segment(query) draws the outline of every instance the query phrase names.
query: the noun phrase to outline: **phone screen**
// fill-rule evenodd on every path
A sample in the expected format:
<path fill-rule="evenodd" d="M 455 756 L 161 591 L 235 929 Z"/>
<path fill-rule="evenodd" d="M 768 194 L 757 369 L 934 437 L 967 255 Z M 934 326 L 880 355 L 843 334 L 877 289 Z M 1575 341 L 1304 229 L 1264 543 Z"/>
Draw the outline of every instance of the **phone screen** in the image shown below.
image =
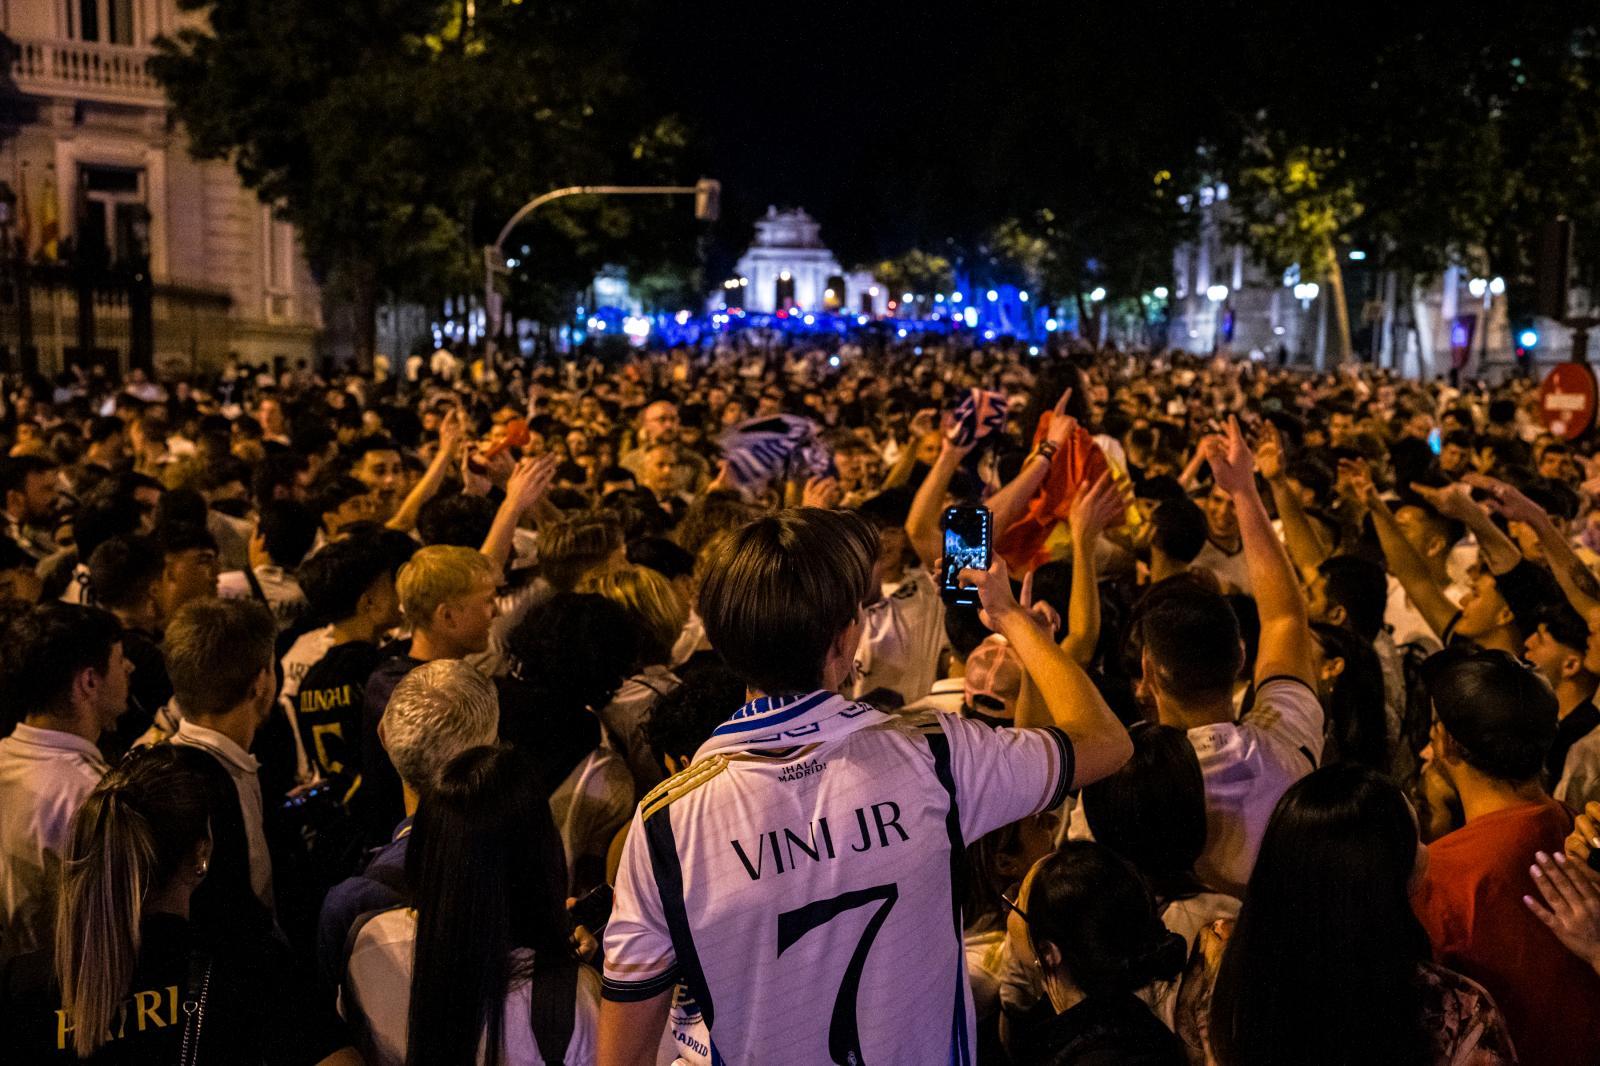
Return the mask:
<path fill-rule="evenodd" d="M 944 512 L 943 521 L 944 538 L 941 595 L 946 604 L 976 606 L 979 601 L 975 588 L 959 586 L 958 575 L 962 569 L 988 569 L 991 557 L 991 512 L 985 507 L 951 507 Z"/>

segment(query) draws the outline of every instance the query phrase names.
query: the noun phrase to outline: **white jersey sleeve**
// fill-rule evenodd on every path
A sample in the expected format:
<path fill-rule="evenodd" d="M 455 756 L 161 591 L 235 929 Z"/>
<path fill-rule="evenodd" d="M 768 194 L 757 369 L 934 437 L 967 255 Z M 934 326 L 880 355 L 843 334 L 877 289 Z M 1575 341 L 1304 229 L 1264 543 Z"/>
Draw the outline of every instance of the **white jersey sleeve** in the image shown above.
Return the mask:
<path fill-rule="evenodd" d="M 678 967 L 648 849 L 648 842 L 641 815 L 636 809 L 629 830 L 617 876 L 614 907 L 604 933 L 604 998 L 621 1003 L 653 998 L 671 988 L 678 979 Z"/>
<path fill-rule="evenodd" d="M 1299 679 L 1282 676 L 1269 678 L 1257 688 L 1254 704 L 1241 723 L 1255 728 L 1273 750 L 1287 765 L 1300 766 L 1303 760 L 1309 760 L 1311 770 L 1320 765 L 1324 746 L 1324 714 L 1321 703 L 1315 692 Z"/>
<path fill-rule="evenodd" d="M 950 742 L 950 763 L 959 807 L 962 839 L 969 843 L 1000 827 L 1059 805 L 1070 788 L 1074 774 L 1074 751 L 1070 738 L 1058 728 L 1034 729 L 993 728 L 981 722 L 952 715 L 940 715 L 940 723 Z"/>

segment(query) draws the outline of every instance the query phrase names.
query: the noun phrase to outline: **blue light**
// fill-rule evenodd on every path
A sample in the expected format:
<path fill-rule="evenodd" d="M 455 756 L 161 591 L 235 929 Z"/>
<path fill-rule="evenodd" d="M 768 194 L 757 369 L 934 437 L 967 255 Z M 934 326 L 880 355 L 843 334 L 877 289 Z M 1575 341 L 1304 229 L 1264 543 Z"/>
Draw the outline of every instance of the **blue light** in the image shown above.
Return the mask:
<path fill-rule="evenodd" d="M 976 327 L 978 319 L 977 309 L 970 305 L 963 310 L 963 317 L 968 327 Z"/>
<path fill-rule="evenodd" d="M 1040 353 L 1040 348 L 1035 345 L 1029 347 L 1029 354 L 1032 356 L 1038 356 Z"/>
<path fill-rule="evenodd" d="M 1029 299 L 1029 293 L 1024 290 L 1018 292 L 1018 297 L 1020 301 L 1026 303 Z"/>
<path fill-rule="evenodd" d="M 815 320 L 814 316 L 810 314 L 806 314 L 803 318 L 803 323 L 808 326 L 814 324 Z"/>
<path fill-rule="evenodd" d="M 1047 319 L 1045 322 L 1044 327 L 1047 332 L 1055 332 L 1059 327 L 1058 320 L 1052 317 Z"/>
<path fill-rule="evenodd" d="M 942 294 L 936 294 L 934 298 L 936 303 L 943 303 L 945 300 L 945 296 Z"/>
<path fill-rule="evenodd" d="M 857 318 L 858 325 L 866 325 L 870 320 L 869 316 L 865 314 L 860 314 Z"/>
<path fill-rule="evenodd" d="M 986 292 L 986 297 L 989 302 L 996 302 L 999 297 L 998 291 L 991 289 Z"/>
<path fill-rule="evenodd" d="M 921 346 L 916 346 L 913 350 L 914 354 L 918 356 L 923 355 L 923 350 Z"/>
<path fill-rule="evenodd" d="M 989 340 L 995 339 L 996 335 L 995 331 L 991 329 L 992 330 L 985 330 L 983 334 L 984 339 Z"/>
<path fill-rule="evenodd" d="M 1531 348 L 1536 347 L 1540 339 L 1537 331 L 1530 328 L 1522 331 L 1519 335 L 1518 340 L 1520 345 L 1524 348 Z"/>
<path fill-rule="evenodd" d="M 829 358 L 828 362 L 831 367 L 838 367 L 841 361 L 839 355 L 834 355 Z"/>
<path fill-rule="evenodd" d="M 1367 254 L 1364 250 L 1354 249 L 1348 253 L 1348 258 L 1352 261 L 1363 261 L 1367 258 Z"/>
<path fill-rule="evenodd" d="M 904 338 L 908 336 L 908 331 L 906 328 L 902 327 L 897 330 L 897 337 Z"/>
<path fill-rule="evenodd" d="M 961 303 L 964 298 L 964 294 L 960 292 L 955 292 L 950 299 L 954 303 Z"/>

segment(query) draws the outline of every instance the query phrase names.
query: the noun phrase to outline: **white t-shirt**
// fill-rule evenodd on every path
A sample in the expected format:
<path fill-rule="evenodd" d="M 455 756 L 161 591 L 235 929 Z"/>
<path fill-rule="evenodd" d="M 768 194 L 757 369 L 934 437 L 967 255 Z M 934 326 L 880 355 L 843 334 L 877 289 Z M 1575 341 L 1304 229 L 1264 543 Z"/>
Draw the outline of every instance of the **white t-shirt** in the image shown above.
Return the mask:
<path fill-rule="evenodd" d="M 1197 568 L 1209 569 L 1216 577 L 1221 585 L 1224 593 L 1250 592 L 1249 576 L 1242 547 L 1231 554 L 1224 551 L 1208 538 L 1192 565 Z"/>
<path fill-rule="evenodd" d="M 48 945 L 54 921 L 62 854 L 67 844 L 72 817 L 109 769 L 94 744 L 77 735 L 18 723 L 10 735 L 0 740 L 0 955 L 8 956 Z"/>
<path fill-rule="evenodd" d="M 1554 798 L 1577 811 L 1582 811 L 1589 801 L 1600 801 L 1600 728 L 1596 728 L 1573 743 L 1567 753 L 1561 778 L 1552 793 Z"/>
<path fill-rule="evenodd" d="M 907 704 L 920 700 L 930 690 L 937 677 L 939 654 L 944 642 L 944 606 L 932 577 L 923 569 L 910 569 L 897 585 L 883 585 L 883 597 L 864 611 L 862 638 L 855 655 L 856 676 L 851 695 L 857 699 L 881 687 L 899 693 Z"/>
<path fill-rule="evenodd" d="M 1316 694 L 1301 681 L 1274 677 L 1258 688 L 1253 708 L 1241 721 L 1189 728 L 1187 735 L 1198 756 L 1204 780 L 1208 828 L 1207 845 L 1195 867 L 1204 884 L 1241 899 L 1271 814 L 1285 790 L 1319 765 L 1323 748 L 1324 713 Z"/>
<path fill-rule="evenodd" d="M 1058 730 L 999 730 L 948 714 L 915 718 L 866 715 L 864 725 L 828 741 L 771 752 L 716 753 L 703 758 L 647 796 L 634 818 L 619 871 L 615 909 L 606 931 L 605 997 L 623 1002 L 654 998 L 683 976 L 701 1007 L 715 1052 L 725 1063 L 783 1066 L 840 1061 L 911 1063 L 971 1062 L 975 1025 L 954 876 L 964 862 L 964 846 L 994 829 L 1059 804 L 1074 775 L 1071 742 Z"/>
<path fill-rule="evenodd" d="M 341 1014 L 363 1027 L 370 1039 L 372 1066 L 403 1066 L 406 1059 L 409 1008 L 416 935 L 416 914 L 405 907 L 377 913 L 362 926 L 353 943 L 340 1003 Z M 506 1066 L 539 1066 L 543 1063 L 529 1022 L 532 997 L 532 985 L 524 980 L 509 991 L 505 1000 L 502 1063 Z M 573 1033 L 563 1060 L 569 1064 L 593 1063 L 596 1058 L 600 980 L 591 969 L 579 969 Z M 523 963 L 531 964 L 532 952 L 525 950 L 515 953 Z"/>

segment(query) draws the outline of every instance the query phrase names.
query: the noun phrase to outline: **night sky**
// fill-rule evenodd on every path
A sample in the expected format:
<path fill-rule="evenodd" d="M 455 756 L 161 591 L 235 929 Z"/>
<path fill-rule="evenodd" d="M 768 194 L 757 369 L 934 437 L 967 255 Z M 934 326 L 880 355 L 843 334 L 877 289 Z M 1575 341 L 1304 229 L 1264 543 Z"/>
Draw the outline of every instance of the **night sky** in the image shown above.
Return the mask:
<path fill-rule="evenodd" d="M 732 264 L 766 205 L 803 206 L 823 223 L 823 236 L 847 267 L 917 245 L 937 252 L 949 237 L 969 244 L 1006 214 L 1030 211 L 1081 173 L 1092 154 L 1125 155 L 1132 171 L 1170 161 L 1191 161 L 1198 141 L 1224 135 L 1257 107 L 1337 118 L 1380 40 L 1400 33 L 1454 48 L 1457 33 L 1514 32 L 1528 17 L 1503 3 L 1313 4 L 1246 0 L 969 3 L 755 2 L 739 4 L 653 4 L 640 63 L 672 106 L 697 127 L 701 150 L 687 163 L 724 182 L 724 221 L 716 227 L 710 277 Z M 1565 4 L 1540 5 L 1546 16 Z"/>

